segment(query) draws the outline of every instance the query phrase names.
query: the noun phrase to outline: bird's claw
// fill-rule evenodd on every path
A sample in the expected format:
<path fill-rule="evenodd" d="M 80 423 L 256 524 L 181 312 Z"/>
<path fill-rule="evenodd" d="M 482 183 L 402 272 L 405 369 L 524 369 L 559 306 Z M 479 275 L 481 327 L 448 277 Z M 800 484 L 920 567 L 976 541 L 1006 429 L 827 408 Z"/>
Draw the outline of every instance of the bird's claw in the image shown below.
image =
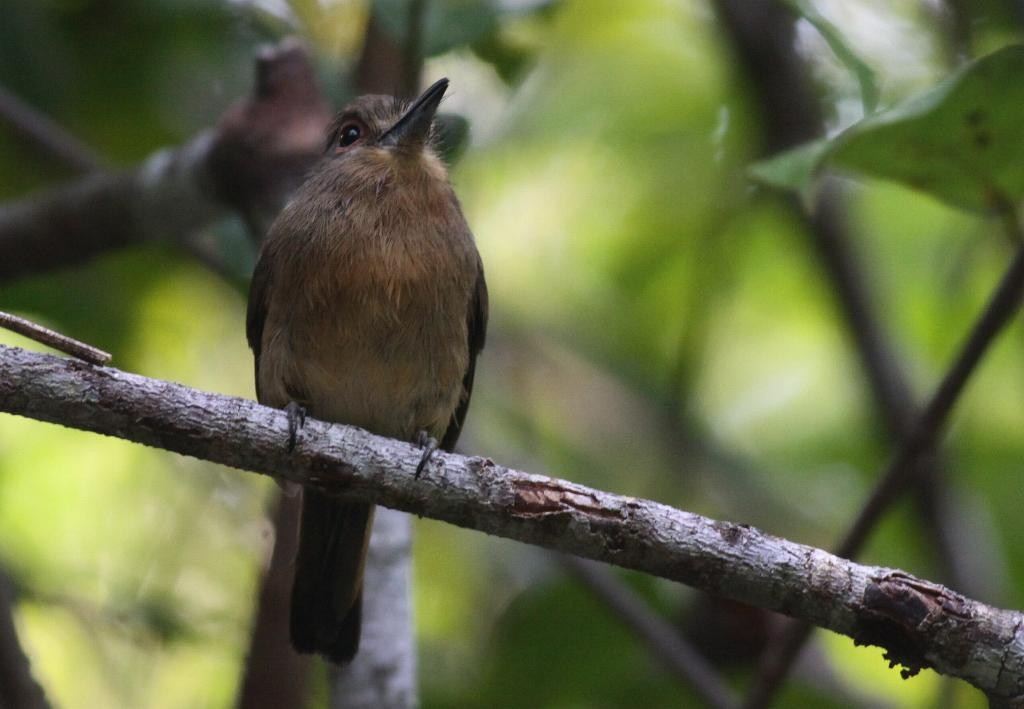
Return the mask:
<path fill-rule="evenodd" d="M 415 471 L 414 478 L 418 479 L 429 462 L 433 454 L 438 448 L 438 442 L 425 431 L 421 429 L 416 436 L 416 444 L 423 449 L 423 453 Z"/>
<path fill-rule="evenodd" d="M 304 427 L 306 416 L 306 409 L 295 401 L 291 401 L 285 406 L 285 410 L 288 420 L 288 442 L 287 449 L 289 453 L 293 452 L 296 445 L 298 430 Z"/>

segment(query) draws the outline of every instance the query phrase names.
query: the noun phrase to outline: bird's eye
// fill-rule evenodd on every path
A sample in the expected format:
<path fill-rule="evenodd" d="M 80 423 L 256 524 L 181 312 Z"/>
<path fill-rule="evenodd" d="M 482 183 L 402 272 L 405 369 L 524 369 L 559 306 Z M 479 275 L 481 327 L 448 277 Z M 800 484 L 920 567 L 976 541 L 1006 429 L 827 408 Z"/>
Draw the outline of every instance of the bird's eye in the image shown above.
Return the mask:
<path fill-rule="evenodd" d="M 340 147 L 346 147 L 351 145 L 357 141 L 362 135 L 362 131 L 359 125 L 355 123 L 348 123 L 343 126 L 339 132 L 339 139 L 338 143 Z"/>

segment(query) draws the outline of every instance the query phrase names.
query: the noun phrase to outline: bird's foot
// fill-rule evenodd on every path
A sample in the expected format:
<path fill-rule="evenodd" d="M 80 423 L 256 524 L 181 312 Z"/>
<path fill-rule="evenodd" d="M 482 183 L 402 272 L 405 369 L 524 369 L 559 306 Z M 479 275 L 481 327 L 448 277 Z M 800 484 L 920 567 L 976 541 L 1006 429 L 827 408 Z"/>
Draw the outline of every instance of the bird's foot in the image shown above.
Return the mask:
<path fill-rule="evenodd" d="M 417 434 L 415 441 L 417 445 L 423 449 L 422 457 L 417 466 L 414 477 L 418 479 L 429 462 L 433 454 L 438 448 L 438 442 L 424 430 L 420 430 Z"/>
<path fill-rule="evenodd" d="M 291 401 L 284 407 L 288 420 L 288 442 L 287 449 L 290 454 L 293 451 L 296 445 L 298 430 L 304 427 L 306 416 L 306 409 L 295 401 Z"/>

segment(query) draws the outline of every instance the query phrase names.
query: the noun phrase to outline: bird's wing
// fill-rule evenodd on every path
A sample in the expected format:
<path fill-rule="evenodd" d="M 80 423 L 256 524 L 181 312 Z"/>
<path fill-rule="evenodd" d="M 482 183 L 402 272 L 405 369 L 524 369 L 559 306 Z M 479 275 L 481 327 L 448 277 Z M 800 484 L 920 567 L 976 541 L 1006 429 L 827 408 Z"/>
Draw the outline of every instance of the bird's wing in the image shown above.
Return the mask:
<path fill-rule="evenodd" d="M 261 256 L 256 266 L 251 280 L 248 301 L 246 323 L 246 334 L 249 346 L 254 353 L 257 400 L 261 399 L 259 388 L 259 372 L 261 349 L 264 326 L 267 314 L 270 292 L 271 270 L 270 265 L 271 259 Z"/>
<path fill-rule="evenodd" d="M 461 433 L 471 398 L 477 354 L 484 348 L 488 315 L 488 293 L 482 263 L 478 260 L 477 282 L 470 303 L 467 321 L 469 357 L 467 370 L 463 379 L 461 398 L 439 446 L 446 451 L 452 451 Z"/>

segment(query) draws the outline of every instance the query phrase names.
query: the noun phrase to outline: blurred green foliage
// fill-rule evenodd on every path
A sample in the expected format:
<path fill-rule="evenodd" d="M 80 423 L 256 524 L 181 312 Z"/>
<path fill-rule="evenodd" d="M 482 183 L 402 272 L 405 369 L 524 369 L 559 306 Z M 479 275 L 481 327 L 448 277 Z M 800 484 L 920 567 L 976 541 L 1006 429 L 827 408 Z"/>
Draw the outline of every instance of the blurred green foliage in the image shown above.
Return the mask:
<path fill-rule="evenodd" d="M 856 77 L 859 86 L 861 101 L 865 115 L 869 115 L 876 110 L 880 96 L 875 72 L 847 42 L 841 30 L 826 17 L 817 10 L 814 3 L 809 0 L 784 0 L 796 13 L 815 29 L 828 46 L 837 59 Z"/>
<path fill-rule="evenodd" d="M 1024 92 L 1017 79 L 1024 70 L 1024 46 L 1017 44 L 1003 48 L 967 65 L 940 85 L 892 109 L 865 118 L 830 141 L 821 139 L 799 146 L 751 167 L 752 176 L 769 185 L 794 190 L 807 197 L 820 170 L 827 165 L 900 182 L 958 207 L 989 213 L 1016 205 L 1024 194 L 1024 170 L 1019 159 L 1024 143 L 1024 127 L 1018 115 Z"/>
<path fill-rule="evenodd" d="M 435 1 L 428 11 L 426 79 L 448 74 L 453 88 L 444 108 L 469 120 L 471 142 L 452 175 L 484 257 L 492 296 L 492 327 L 462 448 L 514 465 L 760 527 L 817 546 L 831 546 L 862 502 L 890 448 L 830 282 L 810 247 L 804 224 L 773 191 L 752 186 L 746 175 L 762 140 L 757 100 L 710 5 L 694 0 Z M 101 437 L 0 416 L 0 556 L 22 591 L 16 616 L 37 675 L 60 707 L 228 707 L 235 697 L 259 572 L 271 543 L 263 509 L 271 486 L 251 476 Z M 5 0 L 0 28 L 0 83 L 55 119 L 119 166 L 208 127 L 249 85 L 253 52 L 260 43 L 293 32 L 314 46 L 327 92 L 341 96 L 370 10 L 357 0 L 45 0 Z M 667 675 L 619 622 L 538 550 L 424 520 L 417 524 L 415 584 L 424 707 L 568 707 L 699 706 L 697 698 Z M 237 288 L 168 247 L 151 244 L 85 266 L 0 285 L 0 309 L 13 310 L 111 351 L 120 368 L 230 394 L 252 396 L 251 365 L 243 334 L 244 300 Z M 844 216 L 868 279 L 869 294 L 920 398 L 936 383 L 1010 256 L 997 224 L 878 177 L 904 178 L 890 170 L 866 169 L 877 177 L 848 184 Z M 829 24 L 800 22 L 797 36 L 834 134 L 860 118 L 864 77 L 877 79 L 882 112 L 870 123 L 902 126 L 894 140 L 855 128 L 842 162 L 865 170 L 860 160 L 926 169 L 897 150 L 923 132 L 912 122 L 888 124 L 888 110 L 954 72 L 950 56 L 995 49 L 1021 34 L 1012 14 L 959 7 L 969 38 L 909 0 L 799 2 Z M 945 447 L 958 519 L 985 602 L 1024 607 L 1020 468 L 1024 453 L 1024 331 L 1016 324 L 986 359 L 959 406 Z M 783 706 L 846 706 L 866 696 L 904 706 L 933 706 L 946 691 L 952 706 L 982 706 L 978 692 L 928 673 L 902 682 L 879 651 L 830 635 L 816 646 L 827 673 L 799 676 L 782 697 Z M 941 580 L 942 570 L 912 504 L 887 517 L 863 559 Z M 0 198 L 14 199 L 70 176 L 0 125 Z M 995 73 L 976 99 L 1005 102 L 1000 159 L 1020 165 L 1017 72 Z M 624 578 L 671 622 L 684 623 L 696 594 L 673 584 L 625 574 Z M 407 5 L 389 0 L 377 8 L 390 32 L 405 26 Z M 959 193 L 985 175 L 973 165 L 940 184 Z M 944 123 L 922 155 L 951 160 Z M 725 675 L 742 688 L 751 668 L 734 665 Z M 883 42 L 895 28 L 914 42 Z M 824 42 L 815 27 L 839 33 Z M 26 344 L 2 332 L 0 342 Z"/>

